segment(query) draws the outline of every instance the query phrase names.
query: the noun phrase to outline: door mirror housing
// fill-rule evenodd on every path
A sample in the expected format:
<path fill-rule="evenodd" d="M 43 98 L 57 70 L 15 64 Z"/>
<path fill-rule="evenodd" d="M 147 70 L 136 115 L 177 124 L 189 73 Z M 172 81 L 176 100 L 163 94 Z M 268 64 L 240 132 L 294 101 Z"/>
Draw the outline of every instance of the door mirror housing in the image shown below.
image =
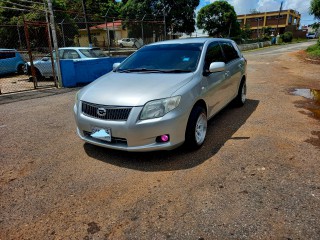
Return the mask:
<path fill-rule="evenodd" d="M 225 63 L 223 62 L 214 62 L 210 64 L 209 71 L 210 73 L 221 72 L 225 70 Z"/>
<path fill-rule="evenodd" d="M 113 66 L 113 72 L 117 67 L 118 69 L 118 65 L 119 67 L 120 63 L 114 63 Z"/>

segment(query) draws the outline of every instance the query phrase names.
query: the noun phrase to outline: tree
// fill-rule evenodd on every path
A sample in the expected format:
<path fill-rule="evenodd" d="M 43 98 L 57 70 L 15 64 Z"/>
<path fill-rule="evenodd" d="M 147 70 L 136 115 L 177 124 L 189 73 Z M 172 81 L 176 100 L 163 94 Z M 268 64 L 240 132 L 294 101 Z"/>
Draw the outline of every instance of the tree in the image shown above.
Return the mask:
<path fill-rule="evenodd" d="M 252 34 L 252 29 L 251 31 L 250 26 L 249 24 L 245 24 L 243 29 L 241 29 L 241 34 L 240 32 L 241 38 L 246 39 L 250 39 Z"/>
<path fill-rule="evenodd" d="M 224 1 L 217 1 L 202 8 L 201 8 L 198 14 L 197 19 L 197 24 L 198 28 L 203 29 L 211 36 L 220 37 L 220 36 L 227 37 L 234 37 L 239 35 L 240 31 L 240 27 L 237 21 L 237 16 L 235 12 L 234 7 L 229 4 L 228 2 Z"/>
<path fill-rule="evenodd" d="M 315 17 L 316 18 L 320 20 L 320 0 L 311 0 L 311 3 L 309 11 L 310 15 L 314 15 Z"/>
<path fill-rule="evenodd" d="M 165 18 L 166 27 L 165 31 L 168 32 L 170 31 L 174 33 L 179 32 L 183 32 L 189 34 L 195 30 L 194 26 L 195 24 L 194 16 L 194 12 L 196 8 L 199 4 L 199 0 L 174 0 L 176 1 L 168 0 L 128 0 L 126 4 L 122 7 L 122 16 L 127 19 L 134 19 L 141 20 L 146 14 L 146 19 L 154 19 L 160 21 L 164 21 Z"/>

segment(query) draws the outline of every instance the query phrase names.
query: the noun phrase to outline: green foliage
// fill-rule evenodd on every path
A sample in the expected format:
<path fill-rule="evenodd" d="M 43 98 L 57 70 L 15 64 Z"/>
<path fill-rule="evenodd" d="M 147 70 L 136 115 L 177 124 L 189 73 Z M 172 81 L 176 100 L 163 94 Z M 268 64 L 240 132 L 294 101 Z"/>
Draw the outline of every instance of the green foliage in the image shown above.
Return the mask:
<path fill-rule="evenodd" d="M 159 21 L 163 21 L 165 14 L 166 26 L 166 31 L 177 32 L 184 32 L 189 34 L 195 30 L 194 27 L 195 23 L 194 16 L 194 12 L 196 8 L 199 4 L 199 0 L 164 0 L 160 1 L 156 0 L 128 0 L 123 6 L 121 10 L 123 18 L 129 19 L 143 19 L 144 16 L 146 20 L 147 19 L 155 19 Z M 160 31 L 164 29 L 163 25 L 157 29 Z M 128 24 L 131 25 L 130 21 Z"/>
<path fill-rule="evenodd" d="M 308 50 L 306 50 L 309 57 L 314 58 L 320 59 L 320 39 L 319 39 L 317 44 L 311 46 L 306 49 Z"/>
<path fill-rule="evenodd" d="M 309 11 L 310 15 L 314 15 L 316 17 L 314 18 L 320 19 L 320 0 L 311 0 L 310 8 Z"/>
<path fill-rule="evenodd" d="M 234 37 L 240 35 L 240 27 L 237 21 L 237 16 L 235 12 L 234 7 L 229 4 L 228 2 L 224 1 L 216 1 L 200 9 L 197 18 L 197 24 L 198 28 L 206 30 L 210 36 L 221 37 Z"/>
<path fill-rule="evenodd" d="M 243 29 L 242 28 L 240 34 L 241 38 L 242 38 L 246 40 L 251 38 L 252 32 L 251 28 L 250 30 L 250 25 L 248 24 L 246 24 Z"/>
<path fill-rule="evenodd" d="M 282 41 L 286 43 L 291 42 L 292 42 L 293 38 L 293 33 L 291 32 L 286 32 L 282 35 L 281 36 Z"/>

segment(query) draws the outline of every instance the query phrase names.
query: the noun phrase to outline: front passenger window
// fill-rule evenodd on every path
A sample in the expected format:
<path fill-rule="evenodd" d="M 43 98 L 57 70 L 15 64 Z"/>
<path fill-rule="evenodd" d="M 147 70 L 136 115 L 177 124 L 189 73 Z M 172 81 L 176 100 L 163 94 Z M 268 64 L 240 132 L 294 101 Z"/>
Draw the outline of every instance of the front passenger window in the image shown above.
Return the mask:
<path fill-rule="evenodd" d="M 204 71 L 207 73 L 209 73 L 209 68 L 211 63 L 216 62 L 225 62 L 224 56 L 223 56 L 220 45 L 216 42 L 217 43 L 211 43 L 208 47 L 206 54 L 204 67 Z"/>
<path fill-rule="evenodd" d="M 227 42 L 223 42 L 222 44 L 222 48 L 224 52 L 225 56 L 227 60 L 226 63 L 227 63 L 235 59 L 239 58 L 239 54 L 238 53 L 233 46 L 232 43 Z"/>

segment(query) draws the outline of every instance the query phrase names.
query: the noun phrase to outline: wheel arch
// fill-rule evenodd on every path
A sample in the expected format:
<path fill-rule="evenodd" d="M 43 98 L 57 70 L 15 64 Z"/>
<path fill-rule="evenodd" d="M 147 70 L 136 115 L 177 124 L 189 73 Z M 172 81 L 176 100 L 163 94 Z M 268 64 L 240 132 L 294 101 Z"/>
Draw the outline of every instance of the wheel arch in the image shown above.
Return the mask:
<path fill-rule="evenodd" d="M 191 113 L 193 109 L 197 106 L 202 107 L 205 111 L 207 115 L 207 106 L 206 102 L 202 99 L 199 99 L 193 106 L 193 107 L 190 113 Z"/>

